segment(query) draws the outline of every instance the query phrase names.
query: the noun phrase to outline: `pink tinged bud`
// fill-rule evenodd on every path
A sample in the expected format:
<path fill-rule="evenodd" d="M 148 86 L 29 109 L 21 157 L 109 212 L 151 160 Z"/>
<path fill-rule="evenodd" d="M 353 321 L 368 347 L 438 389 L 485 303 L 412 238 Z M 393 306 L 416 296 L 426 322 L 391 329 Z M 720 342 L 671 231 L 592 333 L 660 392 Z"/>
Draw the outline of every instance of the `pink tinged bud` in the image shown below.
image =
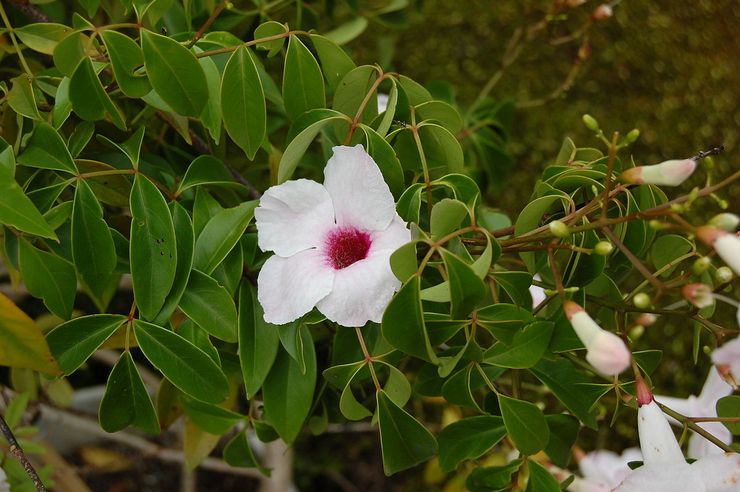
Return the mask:
<path fill-rule="evenodd" d="M 566 301 L 563 306 L 566 315 L 579 338 L 587 349 L 586 359 L 598 372 L 609 376 L 616 375 L 624 371 L 630 365 L 631 354 L 621 338 L 610 332 L 604 330 L 576 303 L 572 301 Z"/>
<path fill-rule="evenodd" d="M 613 15 L 613 11 L 612 7 L 606 4 L 603 4 L 596 8 L 596 9 L 592 15 L 592 18 L 597 21 L 604 20 L 611 17 Z"/>
<path fill-rule="evenodd" d="M 710 306 L 714 303 L 712 290 L 709 286 L 699 283 L 686 284 L 682 289 L 682 294 L 685 299 L 698 308 L 702 309 Z"/>
<path fill-rule="evenodd" d="M 636 394 L 639 407 L 650 403 L 654 400 L 654 396 L 647 384 L 643 378 L 639 377 L 636 381 Z"/>
<path fill-rule="evenodd" d="M 657 316 L 652 313 L 643 313 L 634 321 L 639 325 L 645 327 L 653 325 L 657 320 Z"/>
<path fill-rule="evenodd" d="M 691 159 L 684 159 L 682 160 L 669 160 L 656 165 L 646 166 L 640 166 L 628 169 L 622 173 L 621 178 L 624 182 L 635 184 L 650 184 L 668 186 L 678 186 L 691 176 L 696 168 L 696 162 Z"/>
<path fill-rule="evenodd" d="M 727 383 L 736 388 L 740 385 L 740 336 L 714 350 L 712 354 L 712 362 L 716 365 L 719 372 Z"/>
<path fill-rule="evenodd" d="M 706 244 L 712 247 L 722 259 L 736 274 L 740 275 L 740 239 L 736 235 L 715 227 L 705 226 L 700 226 L 695 231 L 696 237 Z"/>
<path fill-rule="evenodd" d="M 664 464 L 676 464 L 685 463 L 685 459 L 666 417 L 656 402 L 652 400 L 650 403 L 644 404 L 638 409 L 638 429 L 640 444 L 645 465 Z"/>

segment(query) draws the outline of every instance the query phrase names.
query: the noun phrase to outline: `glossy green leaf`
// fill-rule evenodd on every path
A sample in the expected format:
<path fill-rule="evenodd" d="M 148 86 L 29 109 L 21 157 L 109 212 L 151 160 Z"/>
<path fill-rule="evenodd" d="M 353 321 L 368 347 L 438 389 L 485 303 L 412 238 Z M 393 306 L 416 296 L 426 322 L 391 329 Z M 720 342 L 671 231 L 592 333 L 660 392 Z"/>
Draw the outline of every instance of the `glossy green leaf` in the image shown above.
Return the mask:
<path fill-rule="evenodd" d="M 11 79 L 11 88 L 6 97 L 6 100 L 11 109 L 20 115 L 36 120 L 43 120 L 39 112 L 33 86 L 29 77 L 24 74 Z"/>
<path fill-rule="evenodd" d="M 553 475 L 544 467 L 534 460 L 528 460 L 527 465 L 529 468 L 529 478 L 525 492 L 560 492 L 561 488 L 560 485 Z"/>
<path fill-rule="evenodd" d="M 390 144 L 374 130 L 365 124 L 359 126 L 363 131 L 367 139 L 366 144 L 366 150 L 376 163 L 381 171 L 383 175 L 384 180 L 388 185 L 394 197 L 400 197 L 404 190 L 404 181 L 403 170 L 399 160 Z"/>
<path fill-rule="evenodd" d="M 317 34 L 311 34 L 311 39 L 320 61 L 323 73 L 326 78 L 328 86 L 332 91 L 336 90 L 339 83 L 345 75 L 356 67 L 355 63 L 343 49 L 334 42 L 326 38 Z"/>
<path fill-rule="evenodd" d="M 354 119 L 365 100 L 366 96 L 372 87 L 378 75 L 376 67 L 365 65 L 356 68 L 347 73 L 341 80 L 337 86 L 332 104 L 332 108 Z M 377 116 L 377 93 L 373 93 L 365 105 L 359 121 L 368 124 Z"/>
<path fill-rule="evenodd" d="M 736 418 L 740 413 L 740 396 L 734 395 L 730 395 L 719 399 L 716 404 L 717 417 L 723 417 Z M 723 423 L 733 435 L 740 435 L 740 422 L 725 421 Z"/>
<path fill-rule="evenodd" d="M 185 174 L 178 188 L 177 195 L 190 188 L 204 184 L 237 187 L 243 186 L 236 182 L 221 160 L 211 155 L 202 155 L 197 157 L 192 161 Z"/>
<path fill-rule="evenodd" d="M 58 326 L 49 333 L 46 338 L 51 350 L 65 374 L 71 374 L 85 362 L 100 346 L 106 340 L 128 319 L 124 315 L 98 314 L 75 318 Z"/>
<path fill-rule="evenodd" d="M 384 137 L 388 132 L 394 120 L 396 113 L 396 108 L 398 100 L 398 87 L 395 79 L 391 78 L 391 87 L 386 104 L 386 106 L 379 123 L 377 127 L 377 133 Z"/>
<path fill-rule="evenodd" d="M 475 459 L 486 453 L 506 436 L 507 432 L 502 417 L 484 415 L 480 415 L 462 419 L 452 423 L 444 428 L 439 435 L 438 439 L 439 445 L 439 462 L 441 471 L 445 473 L 451 471 L 461 462 L 468 459 Z"/>
<path fill-rule="evenodd" d="M 122 353 L 120 358 L 109 375 L 105 393 L 100 403 L 99 414 L 100 426 L 107 432 L 116 432 L 122 430 L 131 425 L 151 434 L 156 434 L 160 433 L 160 427 L 154 406 L 137 368 L 130 353 L 127 351 Z"/>
<path fill-rule="evenodd" d="M 433 100 L 421 104 L 416 107 L 416 111 L 420 120 L 433 120 L 439 123 L 453 134 L 459 133 L 463 128 L 463 121 L 458 111 L 451 105 L 443 101 Z"/>
<path fill-rule="evenodd" d="M 343 45 L 351 41 L 360 35 L 368 27 L 368 20 L 364 17 L 356 17 L 340 25 L 326 33 L 326 38 L 340 45 Z"/>
<path fill-rule="evenodd" d="M 262 388 L 264 402 L 265 418 L 271 423 L 282 439 L 289 443 L 294 441 L 302 428 L 311 408 L 316 381 L 316 356 L 313 342 L 310 333 L 303 324 L 300 329 L 303 333 L 302 338 L 307 342 L 303 344 L 303 356 L 306 366 L 306 372 L 302 372 L 300 365 L 284 351 L 279 352 Z"/>
<path fill-rule="evenodd" d="M 19 242 L 19 258 L 20 270 L 29 292 L 35 297 L 43 299 L 45 304 L 50 311 L 65 320 L 70 318 L 77 287 L 77 281 L 74 267 L 67 261 L 53 254 L 38 249 L 22 238 Z"/>
<path fill-rule="evenodd" d="M 223 115 L 221 97 L 221 87 L 222 77 L 219 68 L 212 57 L 200 57 L 198 62 L 203 70 L 206 80 L 209 96 L 205 107 L 201 115 L 201 121 L 217 146 L 221 140 Z M 193 48 L 197 53 L 201 52 L 197 46 Z"/>
<path fill-rule="evenodd" d="M 554 415 L 546 415 L 545 418 L 550 432 L 550 436 L 545 452 L 553 463 L 560 467 L 566 468 L 569 465 L 572 454 L 572 448 L 578 436 L 580 428 L 580 423 L 577 418 L 566 414 L 556 414 Z"/>
<path fill-rule="evenodd" d="M 179 307 L 184 313 L 203 329 L 210 334 L 224 341 L 237 342 L 237 312 L 233 300 L 224 287 L 211 277 L 197 270 L 192 270 L 187 286 L 180 300 Z"/>
<path fill-rule="evenodd" d="M 221 87 L 221 103 L 224 125 L 229 136 L 239 147 L 243 149 L 249 159 L 253 158 L 265 138 L 266 126 L 266 109 L 264 93 L 257 69 L 251 54 L 247 48 L 240 46 L 231 56 L 224 70 Z"/>
<path fill-rule="evenodd" d="M 32 50 L 48 55 L 52 55 L 58 43 L 68 35 L 72 31 L 71 27 L 62 24 L 47 22 L 29 24 L 14 28 L 13 31 L 23 44 Z"/>
<path fill-rule="evenodd" d="M 498 400 L 504 423 L 509 434 L 518 449 L 525 455 L 532 455 L 543 449 L 549 441 L 549 429 L 541 410 L 532 403 L 507 397 L 498 393 Z"/>
<path fill-rule="evenodd" d="M 682 236 L 673 234 L 668 234 L 659 237 L 655 240 L 651 248 L 651 254 L 652 262 L 656 270 L 660 269 L 675 261 L 678 258 L 695 249 L 695 247 L 689 240 Z M 668 268 L 660 275 L 667 277 L 676 269 L 674 268 Z"/>
<path fill-rule="evenodd" d="M 589 427 L 596 429 L 596 420 L 591 408 L 596 399 L 582 389 L 588 381 L 584 375 L 576 369 L 570 361 L 563 359 L 555 361 L 542 360 L 535 366 L 529 370 L 554 393 L 560 402 L 582 422 Z"/>
<path fill-rule="evenodd" d="M 541 359 L 547 349 L 552 335 L 554 324 L 549 321 L 536 321 L 527 325 L 522 329 L 517 331 L 511 343 L 498 342 L 485 352 L 483 362 L 503 367 L 520 369 L 532 367 Z"/>
<path fill-rule="evenodd" d="M 141 125 L 130 138 L 123 142 L 119 143 L 114 142 L 101 134 L 98 138 L 105 141 L 112 146 L 119 150 L 124 154 L 125 154 L 131 164 L 131 168 L 138 169 L 142 144 L 144 138 L 146 127 Z"/>
<path fill-rule="evenodd" d="M 208 98 L 208 90 L 205 75 L 195 56 L 186 48 L 173 39 L 141 29 L 141 38 L 145 67 L 151 85 L 159 95 L 174 111 L 183 116 L 199 117 L 205 106 Z"/>
<path fill-rule="evenodd" d="M 384 313 L 381 326 L 384 338 L 395 347 L 404 352 L 427 361 L 436 362 L 437 358 L 432 348 L 426 331 L 419 292 L 419 287 L 420 280 L 418 276 L 414 275 L 403 285 L 390 302 Z"/>
<path fill-rule="evenodd" d="M 431 235 L 432 239 L 437 240 L 458 229 L 462 222 L 468 216 L 468 210 L 464 203 L 453 199 L 445 198 L 434 204 L 431 216 Z"/>
<path fill-rule="evenodd" d="M 297 36 L 290 36 L 283 75 L 283 88 L 282 92 L 286 113 L 292 121 L 308 110 L 325 107 L 324 80 L 319 65 L 313 55 Z"/>
<path fill-rule="evenodd" d="M 513 343 L 514 337 L 522 327 L 534 320 L 532 314 L 528 310 L 512 304 L 498 303 L 493 305 L 483 308 L 478 311 L 478 323 L 490 331 L 498 339 L 509 345 Z"/>
<path fill-rule="evenodd" d="M 343 389 L 340 396 L 339 405 L 340 411 L 345 418 L 351 421 L 359 421 L 370 417 L 374 414 L 357 400 L 354 395 L 350 384 L 347 384 Z"/>
<path fill-rule="evenodd" d="M 436 439 L 424 426 L 413 417 L 395 404 L 383 390 L 376 392 L 378 420 L 384 472 L 389 476 L 395 473 L 415 466 L 433 457 L 437 453 L 438 447 Z"/>
<path fill-rule="evenodd" d="M 134 330 L 139 346 L 146 357 L 162 374 L 184 393 L 195 398 L 208 403 L 219 403 L 228 395 L 228 382 L 223 372 L 207 354 L 180 336 L 164 328 L 137 319 L 134 323 Z"/>
<path fill-rule="evenodd" d="M 98 300 L 98 304 L 104 304 L 102 300 L 110 282 L 117 262 L 114 242 L 107 224 L 103 218 L 103 211 L 98 201 L 90 187 L 85 181 L 79 181 L 75 193 L 71 224 L 72 240 L 72 255 L 79 278 L 87 287 L 89 293 Z"/>
<path fill-rule="evenodd" d="M 144 63 L 143 52 L 137 43 L 129 37 L 117 31 L 107 29 L 100 33 L 108 54 L 115 79 L 123 94 L 132 98 L 140 98 L 151 92 L 151 85 L 146 75 L 135 73 Z"/>
<path fill-rule="evenodd" d="M 289 28 L 284 24 L 274 21 L 268 21 L 261 24 L 254 30 L 254 40 L 276 36 L 287 33 Z M 285 41 L 285 37 L 279 37 L 279 38 L 257 43 L 257 49 L 268 50 L 268 58 L 274 57 L 282 50 Z"/>
<path fill-rule="evenodd" d="M 264 321 L 263 309 L 257 300 L 255 289 L 248 281 L 244 281 L 241 286 L 239 296 L 239 330 L 238 334 L 239 350 L 239 356 L 247 397 L 252 400 L 261 387 L 276 357 L 280 342 L 277 327 Z"/>
<path fill-rule="evenodd" d="M 23 368 L 30 369 L 54 376 L 62 374 L 61 369 L 52 355 L 41 330 L 37 323 L 22 311 L 9 299 L 0 292 L 0 366 L 7 366 L 13 368 Z"/>
<path fill-rule="evenodd" d="M 193 264 L 195 268 L 209 274 L 218 266 L 238 242 L 254 215 L 254 210 L 258 204 L 257 200 L 245 202 L 233 208 L 224 209 L 209 220 L 196 240 Z"/>
<path fill-rule="evenodd" d="M 526 272 L 516 271 L 497 271 L 492 275 L 499 286 L 511 299 L 514 304 L 521 306 L 526 306 L 531 305 L 531 295 L 529 290 L 532 280 L 532 275 Z"/>
<path fill-rule="evenodd" d="M 223 455 L 224 460 L 230 465 L 235 467 L 256 468 L 265 476 L 270 476 L 270 470 L 263 467 L 259 464 L 249 443 L 246 429 L 236 435 L 228 442 L 224 448 Z"/>
<path fill-rule="evenodd" d="M 72 157 L 75 158 L 80 155 L 87 145 L 95 132 L 95 123 L 88 121 L 81 121 L 74 129 L 68 140 L 68 149 Z"/>
<path fill-rule="evenodd" d="M 77 169 L 64 141 L 57 131 L 51 125 L 42 122 L 37 124 L 31 137 L 28 141 L 24 150 L 17 158 L 18 164 L 31 167 L 56 170 L 76 174 Z"/>
<path fill-rule="evenodd" d="M 448 130 L 442 126 L 432 123 L 425 124 L 419 128 L 419 134 L 429 168 L 439 168 L 452 173 L 459 173 L 463 171 L 464 157 L 461 145 L 455 136 Z"/>
<path fill-rule="evenodd" d="M 130 239 L 130 253 L 131 271 L 134 295 L 139 311 L 145 319 L 153 319 L 161 309 L 174 281 L 177 264 L 177 247 L 173 222 L 166 201 L 155 185 L 142 175 L 137 175 L 131 192 L 130 205 L 132 215 Z"/>
<path fill-rule="evenodd" d="M 96 51 L 89 36 L 79 31 L 75 31 L 61 39 L 54 49 L 53 54 L 53 58 L 54 64 L 64 76 L 71 77 L 80 62 L 84 58 L 88 56 L 94 56 Z"/>
<path fill-rule="evenodd" d="M 244 416 L 230 410 L 212 404 L 206 403 L 186 397 L 182 396 L 179 399 L 187 416 L 199 427 L 205 431 L 214 434 L 220 435 L 225 433 L 240 421 L 244 420 Z"/>
<path fill-rule="evenodd" d="M 70 79 L 69 96 L 74 111 L 82 120 L 93 121 L 103 120 L 107 114 L 112 123 L 121 130 L 125 130 L 126 126 L 123 114 L 106 92 L 96 73 L 90 58 L 86 56 L 79 64 Z"/>
<path fill-rule="evenodd" d="M 522 459 L 516 459 L 507 464 L 502 466 L 484 467 L 475 468 L 468 476 L 465 482 L 466 488 L 471 492 L 503 492 L 511 489 L 512 476 L 522 466 Z"/>
<path fill-rule="evenodd" d="M 482 281 L 476 274 L 471 267 L 457 256 L 442 248 L 441 254 L 448 273 L 451 302 L 451 309 L 450 314 L 452 319 L 465 319 L 486 294 L 485 286 Z"/>
<path fill-rule="evenodd" d="M 69 98 L 69 89 L 70 79 L 67 77 L 63 77 L 58 86 L 55 98 L 55 103 L 52 109 L 52 122 L 54 128 L 60 128 L 68 118 L 72 111 L 72 104 Z"/>

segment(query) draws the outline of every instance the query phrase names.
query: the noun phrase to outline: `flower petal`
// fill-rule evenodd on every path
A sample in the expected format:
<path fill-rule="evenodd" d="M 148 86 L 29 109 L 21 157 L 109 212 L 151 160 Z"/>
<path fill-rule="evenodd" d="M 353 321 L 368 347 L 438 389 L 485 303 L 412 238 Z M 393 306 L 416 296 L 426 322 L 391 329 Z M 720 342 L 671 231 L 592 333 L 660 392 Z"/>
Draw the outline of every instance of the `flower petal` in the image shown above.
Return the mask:
<path fill-rule="evenodd" d="M 265 263 L 260 271 L 258 278 L 258 299 L 264 310 L 264 318 L 266 322 L 274 324 L 283 324 L 293 321 L 309 311 L 322 299 L 328 295 L 331 291 L 334 280 L 334 270 L 326 264 L 324 257 L 318 250 L 313 249 L 300 252 L 288 258 L 284 258 L 276 255 L 269 258 Z"/>
<path fill-rule="evenodd" d="M 711 367 L 700 394 L 698 398 L 701 406 L 714 409 L 717 401 L 718 400 L 723 397 L 732 394 L 733 390 L 731 386 L 725 381 L 714 367 Z"/>
<path fill-rule="evenodd" d="M 395 205 L 393 197 L 376 163 L 365 151 L 361 144 L 354 147 L 338 146 L 333 148 L 333 153 L 324 170 L 325 177 L 324 184 L 334 204 L 336 221 L 339 226 L 351 226 L 368 231 L 385 230 L 395 215 Z"/>
<path fill-rule="evenodd" d="M 688 458 L 697 459 L 711 455 L 718 455 L 725 452 L 718 446 L 697 433 L 693 433 L 689 440 L 689 444 L 687 454 Z M 720 422 L 701 422 L 697 424 L 706 430 L 715 437 L 726 444 L 732 444 L 732 433 Z M 716 411 L 714 415 L 708 415 L 711 417 L 716 417 Z"/>
<path fill-rule="evenodd" d="M 401 246 L 411 241 L 411 234 L 406 224 L 401 217 L 395 214 L 394 218 L 385 230 L 380 230 L 371 232 L 371 246 L 368 254 L 371 255 L 375 253 L 386 250 L 393 252 Z"/>
<path fill-rule="evenodd" d="M 736 453 L 727 453 L 720 455 L 714 455 L 703 457 L 692 464 L 690 468 L 698 475 L 705 486 L 707 492 L 736 492 L 740 483 L 740 455 Z"/>
<path fill-rule="evenodd" d="M 255 210 L 255 219 L 258 232 L 258 245 L 264 251 L 273 251 L 279 256 L 288 257 L 300 251 L 320 246 L 327 230 L 334 226 L 334 211 L 331 199 L 326 189 L 318 183 L 304 179 L 286 182 L 268 189 L 263 195 L 258 206 Z"/>
<path fill-rule="evenodd" d="M 703 492 L 708 492 L 699 476 L 686 462 L 680 462 L 645 465 L 633 471 L 627 477 L 620 486 L 613 490 L 617 492 L 676 492 L 680 491 Z"/>
<path fill-rule="evenodd" d="M 330 294 L 317 303 L 317 307 L 327 318 L 343 326 L 352 327 L 362 327 L 369 321 L 380 322 L 383 314 L 395 291 L 400 287 L 400 283 L 391 271 L 389 259 L 392 250 L 387 249 L 375 253 L 343 269 L 335 271 L 334 285 Z"/>
<path fill-rule="evenodd" d="M 646 465 L 658 465 L 674 463 L 685 463 L 683 454 L 664 414 L 655 401 L 640 406 L 638 413 L 638 430 L 641 450 L 643 454 L 643 458 Z"/>

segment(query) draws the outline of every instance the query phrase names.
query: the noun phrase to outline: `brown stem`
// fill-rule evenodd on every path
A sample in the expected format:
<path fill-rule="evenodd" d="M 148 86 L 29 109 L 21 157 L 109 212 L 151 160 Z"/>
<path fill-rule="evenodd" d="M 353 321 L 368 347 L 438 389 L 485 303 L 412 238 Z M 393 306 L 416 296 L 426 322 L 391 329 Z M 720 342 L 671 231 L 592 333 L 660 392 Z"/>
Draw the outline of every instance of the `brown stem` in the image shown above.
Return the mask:
<path fill-rule="evenodd" d="M 644 265 L 624 244 L 608 227 L 603 227 L 601 230 L 621 251 L 630 261 L 635 267 L 654 287 L 658 296 L 662 293 L 663 285 Z"/>
<path fill-rule="evenodd" d="M 614 166 L 614 162 L 616 157 L 617 147 L 618 132 L 614 132 L 612 138 L 611 145 L 609 146 L 608 153 L 607 169 L 605 179 L 605 188 L 602 194 L 603 199 L 601 219 L 605 219 L 608 218 L 608 211 L 610 199 L 609 197 L 612 181 Z"/>
<path fill-rule="evenodd" d="M 355 330 L 357 337 L 367 365 L 369 370 L 377 392 L 382 389 L 374 369 L 373 363 L 373 359 L 367 348 L 361 328 L 357 327 Z"/>
<path fill-rule="evenodd" d="M 45 487 L 33 466 L 28 459 L 2 415 L 0 415 L 0 432 L 2 433 L 9 445 L 9 452 L 20 462 L 28 476 L 30 477 L 37 491 L 42 492 L 46 491 Z"/>
<path fill-rule="evenodd" d="M 555 260 L 554 252 L 554 248 L 547 248 L 548 262 L 552 273 L 555 284 L 556 289 L 560 297 L 562 302 L 565 302 L 566 298 L 561 276 Z M 556 245 L 558 240 L 554 240 L 551 244 L 551 246 Z"/>
<path fill-rule="evenodd" d="M 229 0 L 223 0 L 219 5 L 215 7 L 213 11 L 209 17 L 196 33 L 191 41 L 188 43 L 187 48 L 190 48 L 200 40 L 205 33 L 210 27 L 229 3 Z"/>
<path fill-rule="evenodd" d="M 347 145 L 351 142 L 352 137 L 357 127 L 358 127 L 363 114 L 372 96 L 376 91 L 381 83 L 389 76 L 381 71 L 380 71 L 376 80 L 366 94 L 359 107 L 352 121 L 346 138 L 344 143 Z"/>
<path fill-rule="evenodd" d="M 732 448 L 698 425 L 694 420 L 683 415 L 656 401 L 661 410 L 666 414 L 682 423 L 687 427 L 711 442 L 726 452 L 732 453 L 736 452 Z"/>

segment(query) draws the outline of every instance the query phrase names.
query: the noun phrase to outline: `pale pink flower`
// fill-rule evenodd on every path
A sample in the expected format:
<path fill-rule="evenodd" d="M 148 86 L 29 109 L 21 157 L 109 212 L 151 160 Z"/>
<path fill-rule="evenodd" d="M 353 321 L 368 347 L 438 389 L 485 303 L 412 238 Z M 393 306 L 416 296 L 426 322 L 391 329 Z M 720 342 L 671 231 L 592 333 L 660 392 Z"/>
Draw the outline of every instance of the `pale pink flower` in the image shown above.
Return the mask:
<path fill-rule="evenodd" d="M 713 248 L 726 264 L 738 275 L 740 275 L 740 239 L 737 235 L 715 227 L 707 226 L 700 226 L 695 231 L 696 237 Z"/>
<path fill-rule="evenodd" d="M 700 283 L 691 283 L 683 286 L 682 290 L 682 294 L 684 298 L 696 307 L 702 309 L 710 306 L 714 304 L 713 293 L 711 288 L 707 285 Z"/>
<path fill-rule="evenodd" d="M 608 450 L 596 450 L 583 455 L 578 464 L 582 477 L 575 477 L 568 490 L 572 492 L 608 492 L 621 483 L 631 471 L 627 463 L 635 461 L 642 461 L 642 454 L 638 448 L 628 448 L 620 455 Z"/>
<path fill-rule="evenodd" d="M 581 306 L 572 301 L 565 301 L 563 307 L 567 317 L 579 338 L 587 350 L 586 359 L 596 370 L 605 375 L 616 375 L 622 372 L 630 365 L 631 355 L 623 340 L 614 334 L 602 329 L 598 325 Z"/>
<path fill-rule="evenodd" d="M 712 354 L 712 361 L 727 382 L 736 388 L 740 385 L 740 336 L 714 350 Z"/>
<path fill-rule="evenodd" d="M 665 405 L 669 408 L 685 416 L 694 417 L 717 417 L 716 404 L 719 399 L 732 393 L 732 387 L 724 381 L 717 370 L 712 366 L 699 396 L 690 395 L 687 399 L 658 395 L 654 396 L 655 400 Z M 695 459 L 712 454 L 722 454 L 722 450 L 699 434 L 693 432 L 689 440 L 688 457 Z M 725 443 L 729 445 L 732 441 L 731 432 L 720 422 L 701 422 L 697 424 Z M 668 417 L 669 422 L 675 425 L 682 426 L 680 422 Z"/>
<path fill-rule="evenodd" d="M 377 165 L 360 144 L 354 147 L 338 146 L 333 148 L 333 153 L 324 170 L 324 185 L 305 179 L 289 181 L 267 189 L 255 211 L 259 247 L 264 251 L 274 251 L 274 255 L 265 262 L 258 276 L 258 299 L 264 309 L 265 321 L 276 324 L 288 323 L 316 308 L 329 319 L 343 326 L 360 327 L 371 321 L 380 322 L 384 311 L 400 283 L 390 268 L 389 257 L 396 249 L 411 239 L 406 223 L 396 213 L 393 197 Z"/>
<path fill-rule="evenodd" d="M 668 186 L 678 186 L 691 176 L 696 167 L 696 161 L 692 159 L 685 159 L 681 160 L 671 160 L 665 161 L 659 164 L 647 166 L 639 166 L 628 169 L 622 173 L 621 179 L 627 183 L 640 184 L 650 184 Z"/>
<path fill-rule="evenodd" d="M 630 473 L 624 481 L 614 490 L 618 492 L 675 492 L 679 491 L 704 492 L 735 492 L 740 481 L 740 455 L 735 453 L 715 454 L 703 457 L 690 465 L 685 460 L 674 434 L 667 420 L 644 381 L 640 379 L 637 383 L 638 405 L 638 430 L 644 465 Z"/>

